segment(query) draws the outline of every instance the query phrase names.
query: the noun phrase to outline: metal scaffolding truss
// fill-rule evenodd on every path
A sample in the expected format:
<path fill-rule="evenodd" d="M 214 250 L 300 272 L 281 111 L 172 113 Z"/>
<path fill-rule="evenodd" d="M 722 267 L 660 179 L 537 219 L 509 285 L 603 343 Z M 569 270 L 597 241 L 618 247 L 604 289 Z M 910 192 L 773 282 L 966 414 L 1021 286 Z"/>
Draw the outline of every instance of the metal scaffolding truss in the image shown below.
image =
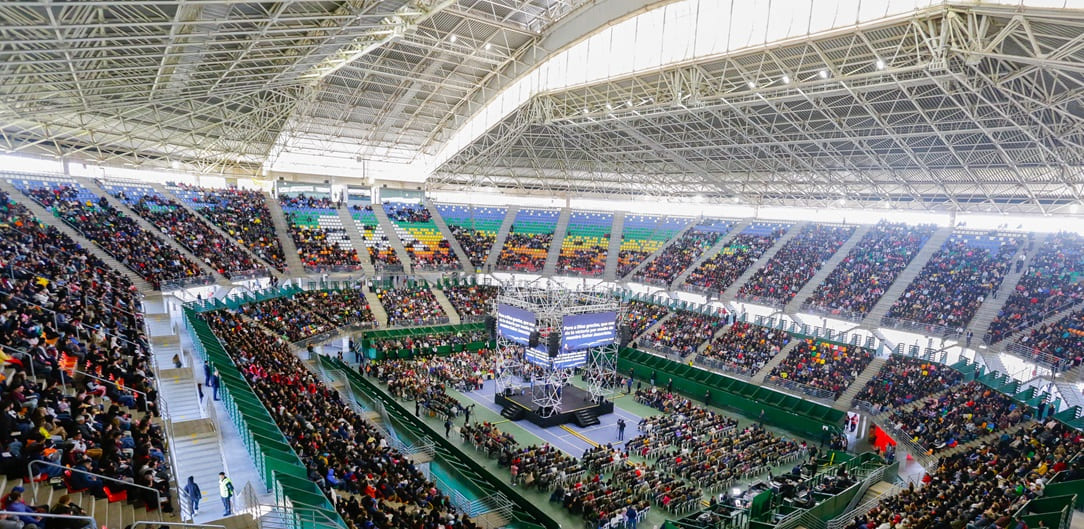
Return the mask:
<path fill-rule="evenodd" d="M 634 197 L 704 197 L 745 203 L 820 207 L 840 205 L 967 211 L 1058 213 L 1080 204 L 1084 187 L 1084 11 L 971 5 L 933 8 L 887 22 L 789 41 L 784 45 L 721 56 L 534 97 L 448 161 L 430 181 L 432 189 L 489 186 L 522 192 Z"/>
<path fill-rule="evenodd" d="M 158 166 L 180 163 L 204 172 L 256 174 L 270 158 L 290 148 L 292 135 L 317 134 L 372 146 L 395 145 L 399 151 L 422 150 L 436 140 L 444 126 L 461 120 L 476 108 L 465 102 L 524 54 L 550 25 L 582 4 L 583 0 L 301 0 L 286 2 L 254 2 L 230 0 L 85 0 L 77 2 L 35 0 L 0 3 L 0 152 L 18 152 L 103 162 Z"/>

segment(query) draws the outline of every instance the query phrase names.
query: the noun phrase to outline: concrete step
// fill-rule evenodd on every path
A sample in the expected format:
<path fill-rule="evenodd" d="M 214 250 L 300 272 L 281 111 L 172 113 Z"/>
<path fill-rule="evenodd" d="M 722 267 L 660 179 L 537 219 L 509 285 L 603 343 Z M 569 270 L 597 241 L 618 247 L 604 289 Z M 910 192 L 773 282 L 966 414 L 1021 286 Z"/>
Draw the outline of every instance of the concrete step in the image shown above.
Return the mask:
<path fill-rule="evenodd" d="M 152 285 L 131 269 L 123 265 L 95 243 L 85 237 L 77 230 L 55 216 L 48 210 L 22 193 L 5 178 L 0 178 L 0 190 L 6 191 L 11 198 L 29 209 L 39 221 L 54 227 L 80 245 L 112 268 L 124 274 L 141 292 L 148 293 L 155 291 Z"/>
<path fill-rule="evenodd" d="M 505 217 L 500 229 L 497 234 L 493 245 L 485 262 L 485 269 L 490 270 L 494 268 L 497 262 L 514 222 L 519 209 L 517 206 L 508 206 Z"/>
<path fill-rule="evenodd" d="M 790 314 L 798 312 L 801 304 L 809 298 L 813 293 L 854 249 L 863 238 L 873 229 L 875 225 L 865 225 L 859 227 L 831 258 L 826 261 L 821 267 L 788 303 L 783 311 Z"/>
<path fill-rule="evenodd" d="M 201 258 L 197 256 L 181 243 L 162 231 L 152 223 L 135 212 L 122 201 L 114 197 L 96 181 L 97 189 L 91 189 L 105 198 L 110 205 L 135 221 L 140 227 L 172 247 L 193 262 L 197 264 L 202 271 L 214 278 L 216 282 L 222 281 L 230 285 L 228 280 L 216 271 Z"/>
<path fill-rule="evenodd" d="M 619 280 L 625 280 L 630 281 L 637 277 L 638 274 L 653 261 L 661 255 L 672 245 L 697 224 L 703 218 L 690 218 L 688 224 L 663 244 L 651 254 L 646 257 L 643 261 L 633 268 L 623 277 L 616 278 Z"/>
<path fill-rule="evenodd" d="M 554 231 L 551 244 L 548 249 L 547 258 L 542 270 L 542 276 L 550 277 L 554 275 L 555 269 L 568 228 L 571 214 L 571 209 L 566 207 L 561 209 Z"/>
<path fill-rule="evenodd" d="M 388 316 L 386 311 L 376 294 L 366 289 L 365 296 L 370 306 L 370 309 L 379 327 L 388 327 Z"/>
<path fill-rule="evenodd" d="M 443 236 L 449 243 L 450 247 L 461 264 L 464 272 L 473 272 L 473 267 L 467 254 L 462 247 L 433 203 L 427 198 L 423 200 L 423 204 L 429 211 L 432 217 L 434 223 L 438 228 Z"/>
<path fill-rule="evenodd" d="M 442 290 L 435 288 L 429 288 L 434 297 L 444 310 L 448 317 L 451 324 L 457 324 L 461 323 L 461 318 Z"/>
<path fill-rule="evenodd" d="M 368 277 L 372 277 L 376 275 L 376 271 L 368 250 L 368 242 L 351 215 L 349 208 L 345 206 L 338 208 L 338 214 L 343 227 L 355 250 L 358 254 L 362 269 Z"/>
<path fill-rule="evenodd" d="M 888 312 L 897 299 L 901 296 L 926 265 L 930 259 L 942 246 L 952 233 L 953 229 L 949 227 L 942 227 L 935 231 L 905 269 L 900 274 L 884 294 L 873 307 L 862 323 L 865 326 L 877 327 L 881 325 L 881 320 Z"/>
<path fill-rule="evenodd" d="M 786 233 L 777 240 L 773 246 L 763 253 L 757 261 L 747 268 L 745 272 L 724 291 L 721 297 L 724 301 L 733 301 L 741 287 L 772 259 L 779 251 L 804 229 L 808 222 L 800 222 L 790 226 Z"/>
<path fill-rule="evenodd" d="M 273 222 L 274 227 L 283 249 L 287 264 L 286 274 L 290 277 L 303 277 L 306 275 L 303 264 L 298 253 L 298 249 L 291 235 L 289 224 L 278 200 L 268 194 L 264 197 Z"/>
<path fill-rule="evenodd" d="M 870 363 L 847 388 L 839 398 L 834 402 L 833 407 L 839 410 L 849 410 L 852 402 L 855 397 L 866 385 L 871 380 L 878 374 L 880 370 L 887 362 L 887 358 L 883 357 L 875 357 Z"/>
<path fill-rule="evenodd" d="M 687 267 L 682 271 L 678 275 L 670 285 L 671 290 L 679 289 L 683 285 L 690 274 L 699 268 L 702 264 L 718 255 L 722 250 L 726 246 L 736 237 L 752 223 L 752 219 L 747 219 L 740 222 L 723 237 L 718 240 L 714 245 L 704 252 Z"/>
<path fill-rule="evenodd" d="M 604 280 L 609 281 L 615 281 L 619 259 L 619 255 L 622 242 L 624 223 L 626 212 L 622 211 L 618 211 L 614 213 L 613 223 L 610 235 L 606 264 L 603 276 Z"/>
<path fill-rule="evenodd" d="M 388 217 L 385 210 L 381 204 L 373 204 L 373 213 L 389 242 L 403 266 L 404 272 L 410 274 L 413 270 L 413 264 L 410 257 L 396 231 L 395 226 Z"/>

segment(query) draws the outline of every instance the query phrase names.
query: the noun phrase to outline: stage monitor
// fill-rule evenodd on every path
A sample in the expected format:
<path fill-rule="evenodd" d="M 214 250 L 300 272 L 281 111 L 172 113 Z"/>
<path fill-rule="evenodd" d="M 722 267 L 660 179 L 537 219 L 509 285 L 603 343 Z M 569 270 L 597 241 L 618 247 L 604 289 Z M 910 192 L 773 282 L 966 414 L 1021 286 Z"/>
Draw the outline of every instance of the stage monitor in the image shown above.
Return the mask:
<path fill-rule="evenodd" d="M 528 344 L 531 333 L 535 331 L 536 325 L 536 316 L 532 312 L 516 307 L 502 303 L 498 304 L 497 325 L 497 331 L 499 335 L 511 341 L 524 345 Z"/>
<path fill-rule="evenodd" d="M 573 351 L 559 351 L 556 357 L 550 356 L 547 345 L 543 344 L 535 348 L 526 347 L 525 352 L 526 359 L 529 363 L 549 368 L 562 369 L 579 367 L 587 363 L 587 350 Z"/>
<path fill-rule="evenodd" d="M 565 315 L 562 320 L 562 338 L 561 353 L 574 352 L 616 343 L 617 341 L 616 325 L 617 315 L 615 311 L 582 314 Z"/>

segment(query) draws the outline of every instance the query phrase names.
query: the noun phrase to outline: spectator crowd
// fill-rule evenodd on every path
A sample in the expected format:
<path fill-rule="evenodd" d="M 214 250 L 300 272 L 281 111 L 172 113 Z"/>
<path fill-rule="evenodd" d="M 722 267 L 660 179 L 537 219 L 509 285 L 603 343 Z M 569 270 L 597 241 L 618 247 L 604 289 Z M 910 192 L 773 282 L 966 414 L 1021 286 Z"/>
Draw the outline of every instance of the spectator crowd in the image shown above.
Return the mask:
<path fill-rule="evenodd" d="M 910 436 L 914 442 L 931 453 L 968 443 L 988 434 L 1005 430 L 1025 420 L 1032 418 L 1030 410 L 999 393 L 978 382 L 974 381 L 953 388 L 946 393 L 925 399 L 918 406 L 907 409 L 898 409 L 892 412 L 888 420 L 897 429 Z"/>
<path fill-rule="evenodd" d="M 716 332 L 725 325 L 725 316 L 718 316 L 683 310 L 678 310 L 649 334 L 640 339 L 640 345 L 666 354 L 684 357 L 696 352 L 700 345 L 712 339 Z"/>
<path fill-rule="evenodd" d="M 744 322 L 735 322 L 726 332 L 715 338 L 711 342 L 700 354 L 697 361 L 710 367 L 749 376 L 754 375 L 791 340 L 790 334 L 782 330 L 763 327 Z"/>
<path fill-rule="evenodd" d="M 703 263 L 687 277 L 686 283 L 704 290 L 721 292 L 726 290 L 786 232 L 787 228 L 782 226 L 767 234 L 740 234 L 717 254 Z"/>
<path fill-rule="evenodd" d="M 1078 310 L 1065 317 L 1051 324 L 1043 324 L 1032 330 L 1018 342 L 1021 347 L 1028 349 L 1036 359 L 1049 355 L 1067 361 L 1072 365 L 1079 365 L 1084 359 L 1084 311 Z"/>
<path fill-rule="evenodd" d="M 797 389 L 808 392 L 811 388 L 815 393 L 825 392 L 834 400 L 838 399 L 846 389 L 870 363 L 874 357 L 873 351 L 862 347 L 839 345 L 807 339 L 793 348 L 778 366 L 774 367 L 768 377 L 771 381 L 784 386 L 796 385 Z"/>
<path fill-rule="evenodd" d="M 235 188 L 221 189 L 210 189 L 178 184 L 179 189 L 198 194 L 193 198 L 194 207 L 199 213 L 264 260 L 280 271 L 285 271 L 286 267 L 285 254 L 278 238 L 270 212 L 262 192 Z"/>
<path fill-rule="evenodd" d="M 442 323 L 448 323 L 448 317 L 444 310 L 428 288 L 423 286 L 416 287 L 403 287 L 391 289 L 379 289 L 375 292 L 388 317 L 388 324 L 392 326 L 401 325 L 416 325 Z"/>
<path fill-rule="evenodd" d="M 811 307 L 820 311 L 858 318 L 864 317 L 873 307 L 921 249 L 936 227 L 932 225 L 911 226 L 906 224 L 881 221 L 866 234 L 843 260 L 816 289 L 806 302 Z"/>
<path fill-rule="evenodd" d="M 725 233 L 717 231 L 704 230 L 693 228 L 683 234 L 663 250 L 660 254 L 637 273 L 637 277 L 647 283 L 669 285 L 683 271 L 687 268 L 704 252 L 715 244 Z"/>
<path fill-rule="evenodd" d="M 863 388 L 854 399 L 871 405 L 871 413 L 877 414 L 886 409 L 896 408 L 945 390 L 959 383 L 962 377 L 960 372 L 940 364 L 899 355 L 893 355 L 880 370 Z"/>
<path fill-rule="evenodd" d="M 740 288 L 738 296 L 742 298 L 786 304 L 798 293 L 805 284 L 820 268 L 852 235 L 855 229 L 853 226 L 835 226 L 819 224 L 813 224 L 807 226 L 784 246 Z"/>
<path fill-rule="evenodd" d="M 491 313 L 494 309 L 493 305 L 497 292 L 497 287 L 490 285 L 458 285 L 443 288 L 444 294 L 458 314 L 463 322 L 474 321 L 479 321 L 487 314 Z"/>
<path fill-rule="evenodd" d="M 548 256 L 548 251 L 553 238 L 553 233 L 516 233 L 512 232 L 507 235 L 504 246 L 501 250 L 497 262 L 497 267 L 501 269 L 510 269 L 521 272 L 538 273 L 543 269 Z"/>

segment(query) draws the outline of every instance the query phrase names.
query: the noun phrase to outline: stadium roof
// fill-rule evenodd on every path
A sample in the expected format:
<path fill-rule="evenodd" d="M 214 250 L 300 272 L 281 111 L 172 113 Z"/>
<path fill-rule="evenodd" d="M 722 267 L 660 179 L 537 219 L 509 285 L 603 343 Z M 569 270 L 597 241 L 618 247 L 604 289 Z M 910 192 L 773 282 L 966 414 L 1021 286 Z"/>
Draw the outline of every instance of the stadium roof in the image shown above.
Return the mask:
<path fill-rule="evenodd" d="M 756 204 L 873 204 L 919 209 L 1059 213 L 1082 203 L 1084 142 L 1084 0 L 949 3 L 926 0 L 593 0 L 385 0 L 250 2 L 231 0 L 40 0 L 0 3 L 0 150 L 118 163 L 154 165 L 180 164 L 205 172 L 255 175 L 267 170 L 392 178 L 399 172 L 427 178 L 430 188 L 478 187 L 533 193 L 631 197 L 688 195 Z"/>

